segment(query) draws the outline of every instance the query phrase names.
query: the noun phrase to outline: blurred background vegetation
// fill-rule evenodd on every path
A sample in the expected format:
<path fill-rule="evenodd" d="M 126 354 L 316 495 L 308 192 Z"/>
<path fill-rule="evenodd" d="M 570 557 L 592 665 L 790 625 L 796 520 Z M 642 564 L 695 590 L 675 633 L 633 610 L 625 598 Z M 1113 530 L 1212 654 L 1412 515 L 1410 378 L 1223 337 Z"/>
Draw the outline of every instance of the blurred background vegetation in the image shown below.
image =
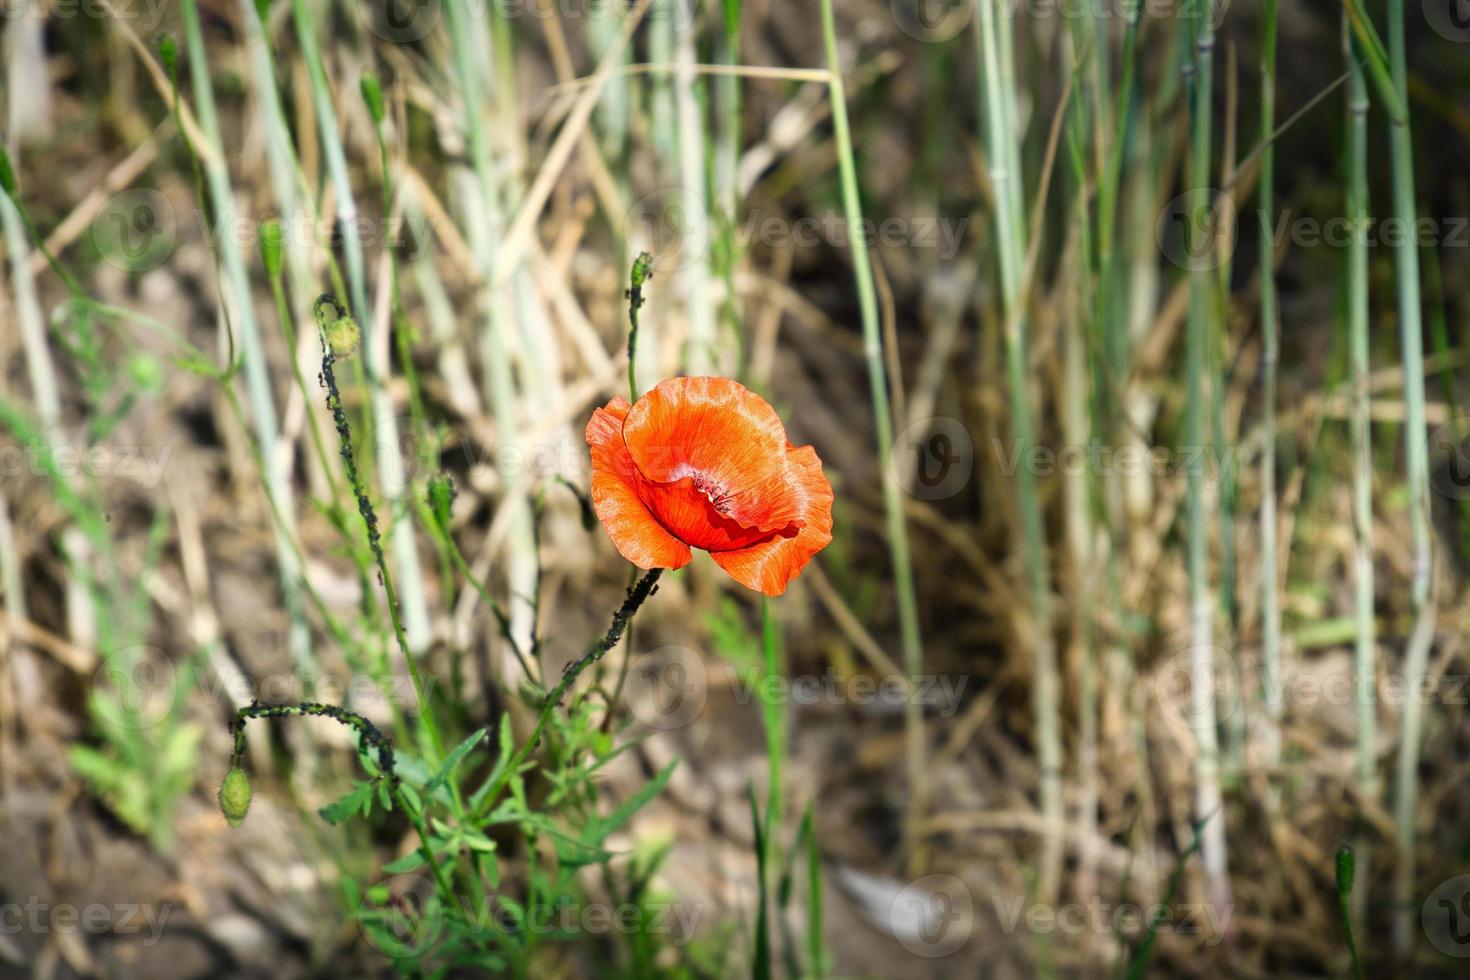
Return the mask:
<path fill-rule="evenodd" d="M 1465 561 L 1470 550 L 1470 416 L 1460 414 L 1470 260 L 1470 12 L 1462 0 L 1280 4 L 1273 0 L 363 0 L 0 0 L 0 220 L 0 976 L 624 976 L 1457 976 L 1470 959 L 1470 876 Z M 776 405 L 794 445 L 814 444 L 836 492 L 834 539 L 783 597 L 761 605 L 704 559 L 664 577 L 632 628 L 558 706 L 545 693 L 603 632 L 633 580 L 586 508 L 588 416 L 627 387 L 628 268 L 643 250 L 654 257 L 633 367 L 641 390 L 677 373 L 735 376 Z M 249 818 L 231 831 L 212 798 L 233 758 L 255 784 Z M 251 720 L 248 747 L 230 729 L 254 703 L 337 705 L 352 716 Z M 359 350 L 323 362 L 321 332 L 360 334 Z M 333 417 L 318 377 L 334 365 L 343 414 Z"/>

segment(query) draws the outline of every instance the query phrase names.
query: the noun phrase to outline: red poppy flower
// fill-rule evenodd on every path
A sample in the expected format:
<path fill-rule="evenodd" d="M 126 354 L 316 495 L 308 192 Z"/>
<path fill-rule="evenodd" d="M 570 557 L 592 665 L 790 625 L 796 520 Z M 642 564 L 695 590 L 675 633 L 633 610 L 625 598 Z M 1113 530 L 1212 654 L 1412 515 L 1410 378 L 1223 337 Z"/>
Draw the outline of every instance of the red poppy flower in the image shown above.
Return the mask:
<path fill-rule="evenodd" d="M 792 447 L 778 414 L 763 398 L 730 379 L 715 377 L 677 377 L 663 381 L 632 405 L 620 396 L 594 412 L 586 431 L 592 462 L 591 494 L 595 510 L 620 554 L 641 568 L 680 568 L 692 559 L 691 547 L 706 550 L 738 583 L 772 596 L 781 595 L 814 554 L 831 542 L 833 492 L 813 447 Z"/>

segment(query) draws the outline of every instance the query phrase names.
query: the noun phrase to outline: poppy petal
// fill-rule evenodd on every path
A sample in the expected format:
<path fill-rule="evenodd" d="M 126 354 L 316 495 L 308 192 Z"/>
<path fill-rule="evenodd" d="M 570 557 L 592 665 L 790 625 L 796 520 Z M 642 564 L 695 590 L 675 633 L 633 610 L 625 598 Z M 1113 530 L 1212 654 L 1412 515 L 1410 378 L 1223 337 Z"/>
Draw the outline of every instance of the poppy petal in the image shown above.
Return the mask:
<path fill-rule="evenodd" d="M 593 413 L 586 430 L 586 437 L 591 450 L 592 468 L 591 493 L 594 509 L 620 554 L 639 568 L 680 568 L 693 558 L 689 546 L 672 535 L 652 514 L 639 495 L 640 476 L 624 442 L 622 431 L 631 406 L 625 399 L 618 397 Z"/>
<path fill-rule="evenodd" d="M 645 480 L 640 488 L 640 496 L 657 520 L 676 537 L 694 547 L 710 551 L 721 551 L 742 548 L 768 538 L 774 533 L 794 535 L 799 528 L 789 520 L 771 521 L 761 514 L 757 526 L 751 526 L 731 513 L 728 502 L 723 497 L 717 501 L 700 489 L 694 478 L 688 477 L 669 483 L 655 483 Z"/>
<path fill-rule="evenodd" d="M 822 471 L 820 460 L 812 446 L 795 448 L 788 445 L 784 458 L 789 480 L 787 485 L 793 508 L 801 512 L 801 527 L 793 537 L 777 536 L 741 549 L 712 552 L 711 557 L 739 583 L 770 596 L 781 595 L 814 555 L 831 541 L 833 491 Z"/>
<path fill-rule="evenodd" d="M 657 483 L 670 483 L 692 476 L 704 489 L 717 495 L 735 495 L 780 478 L 784 470 L 785 429 L 776 411 L 762 398 L 731 379 L 715 377 L 676 377 L 661 382 L 639 399 L 629 412 L 622 432 L 633 462 L 645 477 Z M 748 525 L 759 525 L 763 520 L 758 507 L 741 508 L 747 519 L 735 518 Z"/>

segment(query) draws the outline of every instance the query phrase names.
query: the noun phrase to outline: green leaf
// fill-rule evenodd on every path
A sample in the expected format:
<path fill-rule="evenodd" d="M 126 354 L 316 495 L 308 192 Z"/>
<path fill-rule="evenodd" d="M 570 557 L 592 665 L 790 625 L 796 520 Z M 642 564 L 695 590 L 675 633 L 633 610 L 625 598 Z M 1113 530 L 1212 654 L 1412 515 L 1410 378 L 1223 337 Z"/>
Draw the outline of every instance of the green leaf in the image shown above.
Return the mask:
<path fill-rule="evenodd" d="M 479 728 L 455 747 L 448 755 L 437 771 L 425 786 L 425 795 L 432 795 L 437 788 L 445 784 L 453 772 L 468 754 L 476 747 L 486 734 L 486 728 Z"/>
<path fill-rule="evenodd" d="M 753 783 L 748 785 L 748 796 L 754 834 L 754 843 L 758 881 L 758 901 L 756 917 L 754 960 L 752 966 L 753 977 L 757 980 L 770 980 L 772 975 L 767 906 L 767 848 L 764 833 L 764 825 L 755 793 Z"/>
<path fill-rule="evenodd" d="M 502 714 L 498 737 L 498 755 L 496 765 L 483 784 L 473 795 L 470 802 L 470 809 L 477 814 L 484 806 L 490 790 L 498 784 L 511 757 L 513 741 L 510 716 L 507 712 Z"/>
<path fill-rule="evenodd" d="M 607 816 L 590 820 L 583 839 L 600 845 L 607 836 L 626 825 L 635 813 L 662 790 L 672 775 L 678 761 L 677 759 L 670 762 L 660 773 L 647 783 L 637 792 Z"/>
<path fill-rule="evenodd" d="M 390 874 L 398 874 L 410 872 L 426 864 L 426 860 L 422 848 L 415 848 L 414 850 L 383 866 L 383 872 Z"/>
<path fill-rule="evenodd" d="M 401 752 L 396 755 L 396 770 L 403 784 L 417 788 L 425 788 L 433 777 L 432 773 L 420 757 Z"/>
<path fill-rule="evenodd" d="M 0 190 L 8 197 L 14 200 L 18 195 L 18 183 L 9 157 L 3 146 L 0 146 Z"/>
<path fill-rule="evenodd" d="M 359 781 L 352 790 L 335 802 L 321 808 L 319 814 L 330 823 L 337 824 L 357 814 L 366 816 L 370 813 L 373 795 L 378 785 L 378 781 Z"/>

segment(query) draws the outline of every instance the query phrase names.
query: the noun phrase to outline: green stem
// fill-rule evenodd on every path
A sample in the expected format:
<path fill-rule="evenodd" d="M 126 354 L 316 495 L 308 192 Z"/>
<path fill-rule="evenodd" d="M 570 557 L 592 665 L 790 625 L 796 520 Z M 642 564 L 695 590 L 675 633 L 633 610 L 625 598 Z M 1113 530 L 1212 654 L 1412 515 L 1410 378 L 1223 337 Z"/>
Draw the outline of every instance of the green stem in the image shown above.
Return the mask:
<path fill-rule="evenodd" d="M 561 680 L 548 694 L 537 721 L 530 735 L 511 758 L 485 796 L 481 809 L 486 812 L 492 807 L 506 784 L 519 770 L 521 765 L 537 744 L 546 725 L 568 690 L 582 672 L 602 659 L 617 643 L 642 604 L 656 592 L 658 580 L 664 569 L 655 568 L 650 570 L 630 589 L 624 602 L 614 616 L 608 631 L 588 652 L 565 668 Z"/>
<path fill-rule="evenodd" d="M 438 759 L 444 758 L 445 748 L 439 732 L 431 701 L 409 643 L 399 611 L 397 593 L 383 553 L 377 517 L 362 480 L 352 447 L 352 436 L 336 379 L 334 367 L 336 357 L 324 329 L 321 380 L 327 394 L 327 405 L 337 429 L 341 454 L 350 486 L 356 498 L 358 509 L 366 526 L 368 542 L 377 566 L 395 639 L 410 671 L 424 724 Z M 346 316 L 331 295 L 325 295 L 317 300 L 316 313 L 319 323 L 324 323 L 322 309 L 327 306 L 332 306 L 339 320 Z"/>
<path fill-rule="evenodd" d="M 762 594 L 760 601 L 763 659 L 765 678 L 762 702 L 766 735 L 768 770 L 768 794 L 765 818 L 765 834 L 768 850 L 767 867 L 773 870 L 780 866 L 780 845 L 783 805 L 782 774 L 786 748 L 786 729 L 785 708 L 776 688 L 776 679 L 785 680 L 786 672 L 778 628 L 768 598 Z"/>
<path fill-rule="evenodd" d="M 396 769 L 396 757 L 391 743 L 371 721 L 359 714 L 335 705 L 313 702 L 279 705 L 269 705 L 256 700 L 238 710 L 228 726 L 234 743 L 230 765 L 232 769 L 240 767 L 247 749 L 246 722 L 253 719 L 291 717 L 328 717 L 357 732 L 360 751 L 373 753 L 382 777 L 387 778 L 390 793 L 413 824 L 419 837 L 425 859 L 430 866 L 442 895 L 447 898 L 454 894 L 449 875 L 432 848 L 427 826 L 421 813 L 409 805 L 402 792 Z"/>

